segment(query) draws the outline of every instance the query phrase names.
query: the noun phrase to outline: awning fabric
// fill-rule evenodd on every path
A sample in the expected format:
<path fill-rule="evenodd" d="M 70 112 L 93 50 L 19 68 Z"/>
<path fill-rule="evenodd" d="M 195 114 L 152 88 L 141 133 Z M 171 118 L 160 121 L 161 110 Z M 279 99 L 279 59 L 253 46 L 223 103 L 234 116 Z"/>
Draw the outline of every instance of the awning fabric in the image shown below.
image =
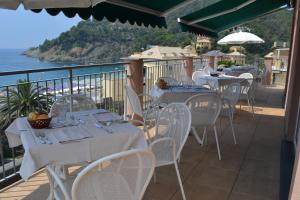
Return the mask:
<path fill-rule="evenodd" d="M 24 8 L 36 12 L 40 12 L 43 8 L 51 15 L 55 16 L 61 12 L 68 17 L 74 17 L 77 13 L 82 19 L 86 19 L 93 17 L 98 20 L 102 20 L 105 16 L 110 21 L 114 22 L 117 19 L 123 23 L 127 21 L 132 24 L 136 23 L 139 25 L 143 24 L 146 26 L 150 25 L 153 27 L 157 26 L 160 27 L 166 27 L 165 16 L 172 11 L 196 0 L 124 0 L 0 0 L 0 8 L 11 9 L 17 9 L 20 4 L 23 4 Z"/>
<path fill-rule="evenodd" d="M 281 9 L 285 6 L 289 6 L 290 0 L 222 0 L 216 3 L 192 13 L 178 19 L 178 21 L 180 24 L 182 31 L 205 35 L 213 37 L 216 37 L 218 33 L 222 31 L 240 24 L 247 22 L 256 18 L 264 15 Z"/>

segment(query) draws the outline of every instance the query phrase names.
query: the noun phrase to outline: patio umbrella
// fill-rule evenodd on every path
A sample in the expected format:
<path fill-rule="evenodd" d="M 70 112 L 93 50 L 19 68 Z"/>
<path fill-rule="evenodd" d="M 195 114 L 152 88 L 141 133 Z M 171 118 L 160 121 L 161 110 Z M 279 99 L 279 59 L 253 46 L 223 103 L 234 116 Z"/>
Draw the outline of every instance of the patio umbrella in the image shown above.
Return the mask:
<path fill-rule="evenodd" d="M 264 43 L 264 40 L 254 34 L 248 32 L 244 32 L 240 31 L 238 32 L 232 33 L 226 36 L 217 42 L 220 45 L 235 44 L 239 45 L 246 44 L 253 44 Z"/>
<path fill-rule="evenodd" d="M 0 8 L 11 9 L 15 10 L 22 4 L 25 9 L 34 11 L 35 12 L 40 12 L 43 8 L 52 16 L 58 15 L 61 11 L 66 16 L 71 18 L 77 15 L 86 20 L 92 17 L 99 21 L 106 17 L 109 21 L 113 22 L 118 19 L 121 23 L 129 22 L 131 24 L 135 23 L 138 25 L 144 24 L 146 26 L 150 25 L 153 27 L 157 26 L 160 27 L 166 27 L 165 16 L 174 11 L 196 0 L 153 0 L 149 1 L 143 0 L 0 0 Z"/>
<path fill-rule="evenodd" d="M 230 44 L 232 45 L 253 44 L 259 44 L 264 43 L 264 40 L 254 34 L 248 32 L 238 31 L 240 32 L 235 32 L 228 35 L 223 38 L 217 42 L 220 45 L 226 45 Z M 241 52 L 240 53 L 241 55 Z"/>

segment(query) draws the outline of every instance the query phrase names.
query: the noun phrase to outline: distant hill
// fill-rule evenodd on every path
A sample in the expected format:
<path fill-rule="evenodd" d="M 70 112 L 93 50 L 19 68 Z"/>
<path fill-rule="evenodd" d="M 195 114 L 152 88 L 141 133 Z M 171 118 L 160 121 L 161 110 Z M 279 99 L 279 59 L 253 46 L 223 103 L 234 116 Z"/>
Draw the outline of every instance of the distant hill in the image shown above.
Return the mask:
<path fill-rule="evenodd" d="M 168 25 L 168 29 L 149 28 L 129 25 L 130 24 L 112 23 L 105 20 L 100 22 L 91 20 L 79 22 L 77 26 L 72 27 L 69 31 L 63 33 L 55 39 L 46 41 L 38 47 L 32 48 L 26 51 L 25 54 L 32 57 L 36 57 L 40 59 L 55 62 L 67 62 L 79 64 L 112 62 L 119 61 L 120 57 L 125 57 L 137 51 L 141 51 L 147 48 L 147 45 L 185 46 L 196 40 L 196 35 L 181 32 L 175 18 L 182 16 L 185 12 L 183 9 L 182 14 L 172 15 L 167 19 Z M 265 16 L 243 25 L 250 28 L 251 32 L 257 34 L 267 42 L 262 45 L 247 45 L 246 48 L 248 53 L 261 56 L 269 52 L 272 46 L 274 41 L 290 41 L 290 32 L 292 12 L 285 10 Z M 229 31 L 226 31 L 220 34 L 221 37 L 229 33 Z M 225 52 L 227 47 L 217 47 L 222 48 Z"/>

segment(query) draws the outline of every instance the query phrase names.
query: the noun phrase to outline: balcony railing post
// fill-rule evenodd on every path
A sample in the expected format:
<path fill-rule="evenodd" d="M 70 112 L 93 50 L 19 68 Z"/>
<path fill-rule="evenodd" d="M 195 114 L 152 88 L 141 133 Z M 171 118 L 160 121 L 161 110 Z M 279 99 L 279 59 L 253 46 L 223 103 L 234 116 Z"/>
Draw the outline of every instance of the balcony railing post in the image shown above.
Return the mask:
<path fill-rule="evenodd" d="M 74 95 L 73 94 L 73 73 L 72 69 L 70 69 L 68 70 L 69 74 L 69 87 L 70 95 Z M 72 96 L 71 96 L 70 107 L 70 111 L 73 111 L 73 100 Z M 63 87 L 62 90 L 64 90 Z"/>
<path fill-rule="evenodd" d="M 27 71 L 26 76 L 27 82 L 30 82 L 30 76 L 28 72 Z"/>
<path fill-rule="evenodd" d="M 143 67 L 144 65 L 143 60 L 139 59 L 140 60 L 131 60 L 129 65 L 128 67 L 128 71 L 127 82 L 130 87 L 138 94 L 143 94 Z M 132 114 L 132 110 L 131 110 L 130 106 L 127 106 L 127 110 L 128 109 L 127 113 Z M 142 108 L 143 106 L 143 98 L 144 97 L 140 96 L 140 101 Z M 136 116 L 132 116 L 133 119 L 137 119 L 140 117 Z"/>
<path fill-rule="evenodd" d="M 72 69 L 70 69 L 68 70 L 69 74 L 69 87 L 71 88 L 69 88 L 71 96 L 72 94 L 73 96 L 73 73 Z"/>
<path fill-rule="evenodd" d="M 192 78 L 193 68 L 193 58 L 191 57 L 186 57 L 185 60 L 185 64 L 184 68 L 187 76 L 190 78 Z"/>

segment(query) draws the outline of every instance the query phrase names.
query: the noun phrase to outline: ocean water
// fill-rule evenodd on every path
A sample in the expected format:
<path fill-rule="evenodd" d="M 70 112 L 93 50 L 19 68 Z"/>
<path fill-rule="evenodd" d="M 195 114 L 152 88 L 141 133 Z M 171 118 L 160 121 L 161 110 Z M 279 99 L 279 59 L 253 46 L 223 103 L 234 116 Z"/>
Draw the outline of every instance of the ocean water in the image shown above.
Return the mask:
<path fill-rule="evenodd" d="M 28 57 L 21 54 L 26 50 L 22 49 L 0 49 L 0 73 L 5 72 L 25 70 L 34 69 L 40 69 L 58 67 L 62 68 L 66 65 L 62 64 L 41 61 L 38 59 Z M 47 80 L 57 78 L 68 77 L 68 71 L 64 70 L 56 71 L 38 73 L 30 74 L 30 80 L 36 81 L 39 80 Z M 73 75 L 78 75 L 91 74 L 118 70 L 122 70 L 124 66 L 103 66 L 99 67 L 87 68 L 78 69 L 73 71 Z M 15 84 L 19 79 L 26 79 L 26 74 L 22 75 L 0 76 L 0 86 L 11 85 Z"/>

